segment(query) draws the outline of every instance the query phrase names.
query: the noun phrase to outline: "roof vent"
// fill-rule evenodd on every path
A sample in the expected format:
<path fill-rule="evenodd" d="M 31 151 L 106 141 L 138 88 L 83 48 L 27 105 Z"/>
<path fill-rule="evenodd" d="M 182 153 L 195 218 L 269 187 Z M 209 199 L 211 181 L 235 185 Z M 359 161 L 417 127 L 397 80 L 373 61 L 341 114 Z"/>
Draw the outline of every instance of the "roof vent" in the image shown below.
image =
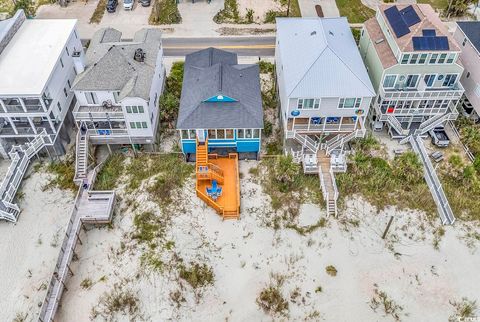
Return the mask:
<path fill-rule="evenodd" d="M 375 44 L 379 44 L 383 42 L 384 40 L 384 38 L 380 38 L 380 39 L 375 40 Z"/>
<path fill-rule="evenodd" d="M 316 31 L 312 31 L 310 34 L 311 36 L 316 35 Z"/>
<path fill-rule="evenodd" d="M 145 54 L 141 48 L 139 48 L 135 50 L 134 59 L 135 61 L 140 62 L 144 62 L 145 56 Z"/>
<path fill-rule="evenodd" d="M 222 100 L 225 98 L 221 95 L 218 95 L 217 98 L 217 100 Z"/>
<path fill-rule="evenodd" d="M 331 31 L 329 31 L 329 34 L 333 36 L 334 36 L 334 33 Z"/>

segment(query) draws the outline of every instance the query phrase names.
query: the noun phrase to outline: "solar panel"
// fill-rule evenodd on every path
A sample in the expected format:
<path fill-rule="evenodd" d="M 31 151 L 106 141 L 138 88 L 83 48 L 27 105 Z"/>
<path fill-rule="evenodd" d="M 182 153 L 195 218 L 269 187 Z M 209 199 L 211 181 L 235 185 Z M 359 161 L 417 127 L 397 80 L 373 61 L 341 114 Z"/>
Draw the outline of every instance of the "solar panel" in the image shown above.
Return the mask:
<path fill-rule="evenodd" d="M 404 21 L 408 27 L 412 26 L 420 22 L 421 21 L 419 17 L 412 6 L 410 5 L 403 9 L 399 12 Z"/>
<path fill-rule="evenodd" d="M 423 29 L 422 32 L 423 36 L 426 37 L 432 37 L 436 36 L 436 31 L 433 29 Z"/>
<path fill-rule="evenodd" d="M 397 38 L 399 38 L 409 33 L 410 31 L 407 25 L 400 14 L 396 6 L 392 6 L 384 11 L 384 13 L 392 28 Z"/>
<path fill-rule="evenodd" d="M 434 37 L 435 39 L 435 49 L 438 50 L 447 50 L 449 49 L 448 38 L 445 36 L 441 36 L 439 37 Z"/>
<path fill-rule="evenodd" d="M 413 46 L 414 50 L 421 50 L 425 49 L 422 42 L 424 40 L 423 37 L 412 37 Z"/>

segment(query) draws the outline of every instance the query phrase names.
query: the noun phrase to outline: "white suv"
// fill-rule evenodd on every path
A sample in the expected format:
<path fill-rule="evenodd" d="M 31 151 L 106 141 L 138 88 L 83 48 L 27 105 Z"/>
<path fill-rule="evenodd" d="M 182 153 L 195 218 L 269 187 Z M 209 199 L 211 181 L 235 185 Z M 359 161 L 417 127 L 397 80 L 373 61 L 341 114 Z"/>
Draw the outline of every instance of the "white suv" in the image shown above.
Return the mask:
<path fill-rule="evenodd" d="M 134 1 L 136 0 L 124 0 L 124 9 L 127 10 L 133 10 Z"/>

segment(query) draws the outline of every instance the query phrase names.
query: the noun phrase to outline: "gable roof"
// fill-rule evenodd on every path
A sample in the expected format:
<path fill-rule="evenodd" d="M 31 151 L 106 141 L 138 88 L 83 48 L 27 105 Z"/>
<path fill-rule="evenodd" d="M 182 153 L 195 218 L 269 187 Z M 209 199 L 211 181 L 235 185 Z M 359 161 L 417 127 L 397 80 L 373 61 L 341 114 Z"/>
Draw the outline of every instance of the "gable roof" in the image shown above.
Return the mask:
<path fill-rule="evenodd" d="M 236 54 L 213 48 L 209 48 L 186 55 L 179 114 L 177 122 L 177 129 L 256 128 L 263 128 L 263 113 L 258 65 L 238 64 Z M 206 100 L 220 95 L 234 99 L 234 101 L 224 102 L 212 102 Z"/>
<path fill-rule="evenodd" d="M 347 19 L 343 18 L 277 18 L 277 47 L 281 59 L 285 82 L 285 88 L 289 97 L 374 97 L 375 93 L 353 37 L 350 30 Z"/>
<path fill-rule="evenodd" d="M 457 22 L 457 24 L 469 40 L 479 53 L 480 53 L 480 21 L 464 21 L 462 22 Z"/>
<path fill-rule="evenodd" d="M 104 28 L 96 32 L 86 53 L 86 67 L 85 71 L 78 75 L 72 87 L 73 90 L 88 91 L 116 91 L 120 92 L 119 98 L 122 99 L 126 97 L 138 97 L 148 100 L 157 62 L 158 53 L 160 49 L 161 37 L 161 32 L 157 29 L 143 29 L 137 32 L 131 42 L 121 42 L 121 32 L 111 28 Z M 144 62 L 139 62 L 134 59 L 135 51 L 140 48 L 145 54 Z"/>

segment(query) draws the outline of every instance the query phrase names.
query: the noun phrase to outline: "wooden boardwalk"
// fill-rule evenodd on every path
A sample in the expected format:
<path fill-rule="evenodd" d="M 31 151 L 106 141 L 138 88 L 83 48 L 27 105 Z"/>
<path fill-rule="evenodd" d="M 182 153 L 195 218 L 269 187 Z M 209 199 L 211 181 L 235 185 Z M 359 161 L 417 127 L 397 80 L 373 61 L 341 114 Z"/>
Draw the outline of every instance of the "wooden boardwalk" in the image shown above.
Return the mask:
<path fill-rule="evenodd" d="M 41 322 L 49 322 L 53 321 L 63 292 L 66 288 L 65 284 L 69 274 L 74 274 L 70 268 L 70 264 L 73 257 L 77 242 L 81 242 L 79 238 L 80 230 L 84 224 L 99 224 L 110 223 L 112 218 L 115 201 L 115 195 L 114 191 L 95 191 L 91 190 L 98 170 L 100 165 L 92 171 L 88 173 L 87 180 L 87 187 L 80 185 L 72 212 L 70 220 L 66 229 L 66 233 L 63 241 L 54 271 L 51 278 L 38 320 Z"/>

